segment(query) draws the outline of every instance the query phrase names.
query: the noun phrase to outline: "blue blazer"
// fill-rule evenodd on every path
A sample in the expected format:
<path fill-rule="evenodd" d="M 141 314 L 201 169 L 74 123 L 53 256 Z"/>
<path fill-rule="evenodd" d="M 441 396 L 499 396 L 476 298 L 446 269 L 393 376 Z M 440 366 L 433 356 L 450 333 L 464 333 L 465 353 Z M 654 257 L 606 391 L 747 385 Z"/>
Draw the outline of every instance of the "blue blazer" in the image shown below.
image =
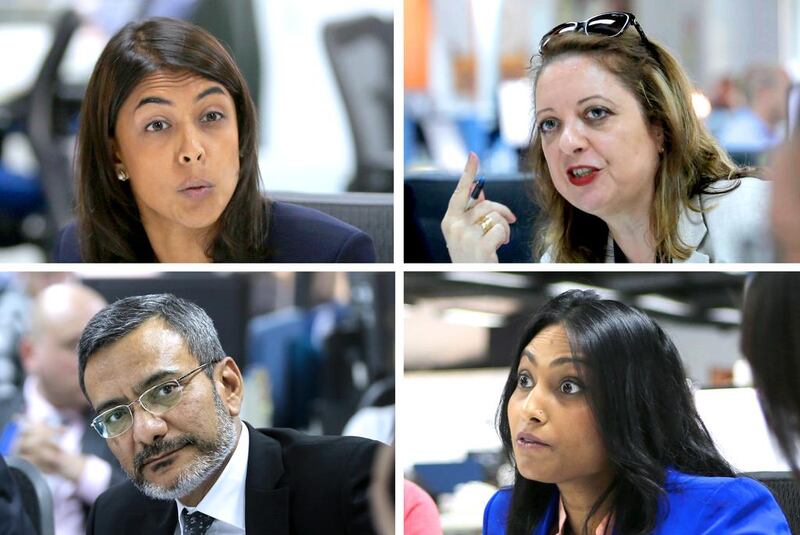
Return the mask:
<path fill-rule="evenodd" d="M 376 261 L 376 253 L 371 237 L 362 231 L 329 215 L 313 209 L 274 200 L 271 204 L 269 230 L 265 245 L 272 254 L 263 262 L 286 263 L 372 263 Z M 76 223 L 72 221 L 60 231 L 56 243 L 53 261 L 59 263 L 81 263 L 78 233 Z"/>
<path fill-rule="evenodd" d="M 792 535 L 783 513 L 769 490 L 754 480 L 744 477 L 738 478 L 694 476 L 667 469 L 665 488 L 667 495 L 659 504 L 659 522 L 651 535 Z M 498 491 L 490 500 L 484 512 L 483 535 L 501 535 L 505 533 L 506 520 L 511 498 L 511 488 L 506 488 Z M 558 500 L 557 495 L 551 503 L 541 524 L 532 531 L 532 535 L 548 535 L 558 517 Z"/>

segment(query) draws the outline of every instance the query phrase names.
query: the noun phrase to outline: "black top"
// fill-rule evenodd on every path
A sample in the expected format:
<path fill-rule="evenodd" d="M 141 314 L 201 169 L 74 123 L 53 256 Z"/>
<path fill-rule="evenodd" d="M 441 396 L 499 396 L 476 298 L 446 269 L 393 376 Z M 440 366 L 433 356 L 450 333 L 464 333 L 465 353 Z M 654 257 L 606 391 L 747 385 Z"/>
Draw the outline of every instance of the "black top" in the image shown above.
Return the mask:
<path fill-rule="evenodd" d="M 23 503 L 21 493 L 13 477 L 2 456 L 0 456 L 0 535 L 13 535 L 28 534 L 35 533 L 27 515 Z"/>
<path fill-rule="evenodd" d="M 310 208 L 283 202 L 273 201 L 271 205 L 269 229 L 265 245 L 270 254 L 262 262 L 287 263 L 371 263 L 376 261 L 376 253 L 371 237 L 362 231 L 329 215 Z M 53 261 L 59 263 L 81 263 L 77 225 L 72 221 L 60 231 L 56 243 Z"/>
<path fill-rule="evenodd" d="M 349 535 L 376 533 L 372 526 L 367 492 L 370 481 L 371 467 L 378 443 L 370 440 L 353 437 L 329 437 L 309 436 L 290 429 L 254 429 L 249 426 L 249 454 L 245 486 L 245 528 L 247 533 L 279 535 L 318 533 Z M 103 535 L 111 533 L 118 535 L 172 535 L 178 522 L 177 507 L 174 500 L 154 500 L 141 493 L 128 481 L 106 491 L 95 502 L 87 527 L 87 535 Z"/>

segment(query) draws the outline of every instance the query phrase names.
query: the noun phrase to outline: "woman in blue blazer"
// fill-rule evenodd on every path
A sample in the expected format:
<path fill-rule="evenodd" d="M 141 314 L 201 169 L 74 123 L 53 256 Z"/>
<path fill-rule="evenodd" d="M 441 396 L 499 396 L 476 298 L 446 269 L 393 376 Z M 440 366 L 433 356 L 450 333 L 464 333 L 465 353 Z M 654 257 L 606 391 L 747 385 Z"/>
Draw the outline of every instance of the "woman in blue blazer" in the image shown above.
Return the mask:
<path fill-rule="evenodd" d="M 59 262 L 375 262 L 372 239 L 360 230 L 315 210 L 267 200 L 262 193 L 259 173 L 256 111 L 243 76 L 225 47 L 205 30 L 186 22 L 162 17 L 129 23 L 110 40 L 97 62 L 86 91 L 80 117 L 76 159 L 77 223 L 66 227 L 59 236 L 54 258 Z"/>
<path fill-rule="evenodd" d="M 600 299 L 595 292 L 572 290 L 558 296 L 542 307 L 522 334 L 498 410 L 498 429 L 506 451 L 515 468 L 515 486 L 497 492 L 486 507 L 483 532 L 488 535 L 602 535 L 790 534 L 786 519 L 769 491 L 754 480 L 737 476 L 718 452 L 696 410 L 677 349 L 659 326 L 644 314 L 619 302 Z"/>

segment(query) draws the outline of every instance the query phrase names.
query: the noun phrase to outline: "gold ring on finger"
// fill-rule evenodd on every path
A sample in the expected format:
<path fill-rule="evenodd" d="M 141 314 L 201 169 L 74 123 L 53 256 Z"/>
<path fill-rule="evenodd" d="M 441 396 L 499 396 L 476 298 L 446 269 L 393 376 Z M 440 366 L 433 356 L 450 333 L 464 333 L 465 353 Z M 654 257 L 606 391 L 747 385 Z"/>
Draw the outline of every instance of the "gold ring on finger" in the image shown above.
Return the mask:
<path fill-rule="evenodd" d="M 491 216 L 489 215 L 483 215 L 479 220 L 479 224 L 481 228 L 484 236 L 492 229 L 495 224 Z"/>

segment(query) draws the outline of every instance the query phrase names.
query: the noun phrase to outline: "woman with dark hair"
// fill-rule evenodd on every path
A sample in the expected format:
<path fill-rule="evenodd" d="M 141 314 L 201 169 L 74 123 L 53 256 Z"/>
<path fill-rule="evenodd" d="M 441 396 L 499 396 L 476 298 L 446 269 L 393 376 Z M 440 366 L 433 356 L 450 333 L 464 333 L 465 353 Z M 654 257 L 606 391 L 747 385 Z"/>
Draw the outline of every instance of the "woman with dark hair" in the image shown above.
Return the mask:
<path fill-rule="evenodd" d="M 77 222 L 61 230 L 54 260 L 64 262 L 375 262 L 375 253 L 370 237 L 352 226 L 314 210 L 267 199 L 260 190 L 256 111 L 243 77 L 228 51 L 205 30 L 186 22 L 164 18 L 129 23 L 110 40 L 96 64 L 85 95 L 80 120 L 76 160 L 77 192 Z"/>
<path fill-rule="evenodd" d="M 755 386 L 769 427 L 776 438 L 781 451 L 795 473 L 796 477 L 800 477 L 798 465 L 798 446 L 800 438 L 800 272 L 763 272 L 755 274 L 746 286 L 742 321 L 741 348 L 752 368 Z"/>
<path fill-rule="evenodd" d="M 515 467 L 514 488 L 499 490 L 488 503 L 484 517 L 484 533 L 489 535 L 638 534 L 790 534 L 784 515 L 768 490 L 752 479 L 735 477 L 734 471 L 719 454 L 697 412 L 677 349 L 661 328 L 646 315 L 617 301 L 601 300 L 594 292 L 573 290 L 556 297 L 542 307 L 522 334 L 498 410 L 498 428 L 505 450 Z"/>
<path fill-rule="evenodd" d="M 539 224 L 531 239 L 534 259 L 543 262 L 747 262 L 772 260 L 768 226 L 768 183 L 751 176 L 753 169 L 737 167 L 709 133 L 692 108 L 692 86 L 684 69 L 665 48 L 648 39 L 633 14 L 613 11 L 583 21 L 562 23 L 543 36 L 533 66 L 534 104 L 535 116 L 530 151 Z M 517 219 L 505 205 L 479 197 L 477 204 L 466 204 L 478 164 L 476 156 L 471 155 L 441 225 L 453 262 L 497 262 L 496 250 L 510 239 L 510 227 Z"/>

